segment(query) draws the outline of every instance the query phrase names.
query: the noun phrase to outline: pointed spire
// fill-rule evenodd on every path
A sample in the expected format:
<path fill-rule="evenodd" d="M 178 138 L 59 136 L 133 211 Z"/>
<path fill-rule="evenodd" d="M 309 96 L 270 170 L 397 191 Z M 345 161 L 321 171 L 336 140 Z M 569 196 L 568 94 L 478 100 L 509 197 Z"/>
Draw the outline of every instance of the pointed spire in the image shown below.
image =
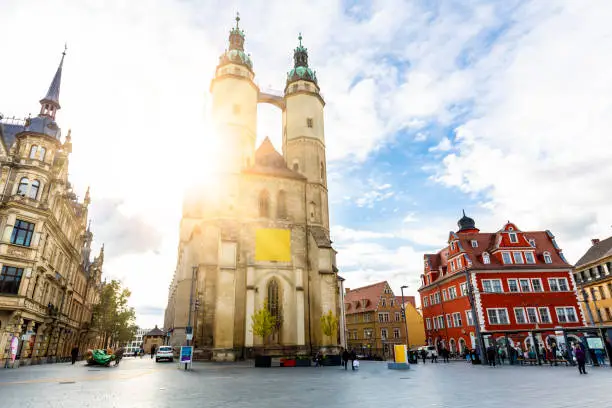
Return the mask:
<path fill-rule="evenodd" d="M 230 44 L 229 49 L 234 50 L 244 51 L 244 45 L 245 37 L 244 32 L 239 27 L 240 16 L 238 12 L 235 19 L 236 21 L 236 25 L 230 32 L 229 40 Z"/>
<path fill-rule="evenodd" d="M 287 74 L 287 86 L 292 83 L 301 80 L 309 81 L 317 84 L 316 72 L 315 72 L 309 68 L 308 59 L 308 49 L 302 45 L 302 39 L 303 39 L 301 31 L 298 36 L 299 44 L 294 50 L 294 68 Z"/>
<path fill-rule="evenodd" d="M 59 102 L 59 98 L 62 72 L 63 64 L 67 49 L 67 45 L 65 45 L 64 52 L 63 50 L 61 60 L 45 97 L 40 100 L 41 108 L 40 115 L 48 116 L 54 119 L 56 113 L 61 107 Z"/>
<path fill-rule="evenodd" d="M 90 194 L 90 187 L 88 186 L 85 196 L 84 200 L 84 204 L 87 206 L 89 205 L 91 201 Z M 88 231 L 91 224 L 91 220 L 88 227 Z"/>

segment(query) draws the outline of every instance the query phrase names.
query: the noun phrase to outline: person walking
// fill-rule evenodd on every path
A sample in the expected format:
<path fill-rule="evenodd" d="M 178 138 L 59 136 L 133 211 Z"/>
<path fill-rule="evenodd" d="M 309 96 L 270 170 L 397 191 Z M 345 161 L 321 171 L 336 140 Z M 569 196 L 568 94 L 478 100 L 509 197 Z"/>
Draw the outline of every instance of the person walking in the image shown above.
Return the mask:
<path fill-rule="evenodd" d="M 354 349 L 352 349 L 350 353 L 351 366 L 353 371 L 355 370 L 354 364 L 353 364 L 354 362 L 357 358 L 356 353 Z"/>
<path fill-rule="evenodd" d="M 436 349 L 435 349 L 433 350 L 432 351 L 431 358 L 431 362 L 434 363 L 434 362 L 437 363 L 438 353 Z"/>
<path fill-rule="evenodd" d="M 347 349 L 344 349 L 342 356 L 343 364 L 346 371 L 348 367 L 348 362 L 351 356 Z"/>
<path fill-rule="evenodd" d="M 422 361 L 423 359 L 423 364 L 427 363 L 426 362 L 427 356 L 427 351 L 424 349 L 422 349 L 420 353 L 421 355 Z"/>
<path fill-rule="evenodd" d="M 574 346 L 574 357 L 578 366 L 579 372 L 581 374 L 587 374 L 585 367 L 586 361 L 586 355 L 584 351 L 580 345 L 576 344 Z"/>
<path fill-rule="evenodd" d="M 150 353 L 151 359 L 153 359 L 156 351 L 156 346 L 154 343 L 151 347 L 151 351 Z"/>
<path fill-rule="evenodd" d="M 78 357 L 79 350 L 77 346 L 75 344 L 71 351 L 71 357 L 72 365 L 74 365 Z"/>
<path fill-rule="evenodd" d="M 496 367 L 496 351 L 494 346 L 492 345 L 490 345 L 486 350 L 487 359 L 489 364 L 489 366 Z"/>

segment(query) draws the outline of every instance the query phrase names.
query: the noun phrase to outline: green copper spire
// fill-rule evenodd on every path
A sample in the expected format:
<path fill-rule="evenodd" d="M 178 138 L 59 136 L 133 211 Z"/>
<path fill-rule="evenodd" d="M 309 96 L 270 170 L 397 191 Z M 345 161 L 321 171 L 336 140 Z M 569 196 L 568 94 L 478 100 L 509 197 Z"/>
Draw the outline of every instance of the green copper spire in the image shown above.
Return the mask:
<path fill-rule="evenodd" d="M 295 48 L 294 53 L 294 68 L 288 73 L 287 80 L 287 85 L 293 82 L 300 80 L 304 80 L 312 82 L 317 84 L 316 73 L 309 68 L 308 63 L 308 52 L 307 48 L 303 46 L 302 41 L 303 38 L 301 33 L 298 34 L 299 45 Z"/>

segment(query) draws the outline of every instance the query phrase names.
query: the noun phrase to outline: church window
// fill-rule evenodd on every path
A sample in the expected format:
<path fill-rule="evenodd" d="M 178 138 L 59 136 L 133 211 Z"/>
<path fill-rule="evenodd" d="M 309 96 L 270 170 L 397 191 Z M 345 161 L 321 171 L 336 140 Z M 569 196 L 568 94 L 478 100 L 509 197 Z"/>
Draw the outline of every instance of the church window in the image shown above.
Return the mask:
<path fill-rule="evenodd" d="M 310 217 L 311 221 L 313 221 L 315 219 L 316 215 L 316 205 L 314 202 L 310 202 L 310 209 L 309 207 Z"/>
<path fill-rule="evenodd" d="M 42 161 L 44 161 L 46 153 L 46 149 L 45 148 L 41 146 L 39 150 L 39 159 Z"/>
<path fill-rule="evenodd" d="M 35 159 L 38 147 L 37 145 L 32 145 L 30 151 L 29 159 Z"/>
<path fill-rule="evenodd" d="M 293 162 L 293 171 L 298 172 L 299 172 L 299 165 L 296 161 L 294 164 Z"/>
<path fill-rule="evenodd" d="M 236 104 L 234 104 L 233 107 L 233 113 L 237 115 L 240 114 L 241 110 L 241 109 L 240 105 Z"/>
<path fill-rule="evenodd" d="M 280 316 L 279 291 L 279 287 L 278 283 L 276 279 L 272 279 L 268 284 L 267 291 L 267 302 L 268 310 L 272 316 L 273 316 L 278 320 Z"/>
<path fill-rule="evenodd" d="M 307 118 L 306 123 L 307 121 L 307 127 L 309 128 L 313 128 L 313 119 L 311 118 Z"/>
<path fill-rule="evenodd" d="M 286 196 L 286 195 L 285 191 L 281 190 L 278 192 L 277 201 L 277 217 L 283 219 L 287 217 Z"/>
<path fill-rule="evenodd" d="M 33 199 L 37 199 L 40 183 L 38 180 L 33 180 L 35 181 L 32 181 L 28 194 L 28 197 Z"/>
<path fill-rule="evenodd" d="M 260 193 L 259 198 L 259 216 L 262 217 L 269 217 L 269 193 L 265 190 L 264 190 Z"/>
<path fill-rule="evenodd" d="M 20 181 L 17 192 L 18 195 L 24 196 L 27 194 L 29 187 L 29 181 L 27 177 L 23 177 Z"/>

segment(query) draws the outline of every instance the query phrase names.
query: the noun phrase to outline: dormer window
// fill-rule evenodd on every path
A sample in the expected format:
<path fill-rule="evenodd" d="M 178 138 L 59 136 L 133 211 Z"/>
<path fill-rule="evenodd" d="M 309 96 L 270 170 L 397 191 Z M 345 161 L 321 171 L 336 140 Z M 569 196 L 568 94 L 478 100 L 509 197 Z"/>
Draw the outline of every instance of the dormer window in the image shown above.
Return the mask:
<path fill-rule="evenodd" d="M 545 251 L 543 255 L 545 263 L 550 264 L 552 263 L 552 259 L 550 253 Z"/>
<path fill-rule="evenodd" d="M 535 239 L 529 239 L 529 245 L 534 248 L 536 247 Z"/>
<path fill-rule="evenodd" d="M 455 241 L 451 242 L 451 250 L 453 250 L 454 252 L 455 248 L 455 242 L 453 242 Z"/>
<path fill-rule="evenodd" d="M 27 177 L 23 177 L 20 181 L 17 192 L 18 195 L 22 196 L 26 196 L 27 193 L 29 189 L 29 181 Z"/>
<path fill-rule="evenodd" d="M 515 233 L 511 233 L 509 234 L 510 242 L 513 243 L 517 243 L 518 241 L 517 234 Z"/>
<path fill-rule="evenodd" d="M 471 240 L 471 245 L 473 248 L 477 248 L 478 246 L 478 242 L 475 240 Z"/>
<path fill-rule="evenodd" d="M 486 264 L 490 264 L 490 257 L 488 253 L 486 252 L 485 251 L 482 255 L 483 259 L 483 263 Z"/>
<path fill-rule="evenodd" d="M 457 261 L 458 269 L 461 269 L 462 267 L 462 262 L 461 258 L 458 258 Z"/>
<path fill-rule="evenodd" d="M 502 255 L 503 263 L 506 264 L 512 264 L 512 258 L 509 252 L 503 252 Z"/>

